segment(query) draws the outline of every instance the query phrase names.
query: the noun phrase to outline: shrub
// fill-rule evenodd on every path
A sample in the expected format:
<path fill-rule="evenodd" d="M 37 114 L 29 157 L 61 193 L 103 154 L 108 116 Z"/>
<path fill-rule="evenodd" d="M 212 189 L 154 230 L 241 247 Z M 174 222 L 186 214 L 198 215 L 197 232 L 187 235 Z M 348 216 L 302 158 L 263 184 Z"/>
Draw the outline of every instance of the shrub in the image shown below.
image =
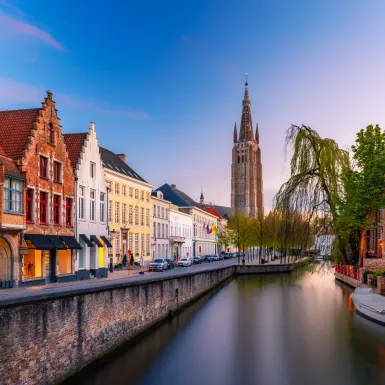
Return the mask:
<path fill-rule="evenodd" d="M 369 271 L 365 271 L 363 274 L 363 283 L 365 284 L 369 283 L 368 282 L 367 278 L 368 274 L 373 274 L 373 276 L 375 272 L 373 271 L 367 270 Z"/>
<path fill-rule="evenodd" d="M 376 271 L 375 269 L 374 276 L 376 277 L 381 276 L 385 276 L 385 269 L 377 269 Z"/>
<path fill-rule="evenodd" d="M 116 269 L 120 269 L 122 265 L 120 264 L 116 264 L 115 267 Z"/>
<path fill-rule="evenodd" d="M 122 263 L 125 264 L 127 263 L 128 259 L 127 258 L 127 254 L 125 254 L 122 260 Z"/>
<path fill-rule="evenodd" d="M 372 286 L 377 287 L 377 276 L 374 275 L 372 279 L 371 284 Z"/>
<path fill-rule="evenodd" d="M 134 257 L 131 253 L 130 264 L 130 265 L 134 265 L 135 261 Z"/>

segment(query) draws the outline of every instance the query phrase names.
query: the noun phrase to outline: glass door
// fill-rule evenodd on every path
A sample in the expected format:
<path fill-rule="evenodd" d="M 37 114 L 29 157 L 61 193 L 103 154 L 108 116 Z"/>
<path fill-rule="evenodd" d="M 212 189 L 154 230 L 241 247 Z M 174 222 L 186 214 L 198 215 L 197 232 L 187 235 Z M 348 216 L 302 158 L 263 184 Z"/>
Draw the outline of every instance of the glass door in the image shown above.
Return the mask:
<path fill-rule="evenodd" d="M 42 251 L 43 255 L 43 259 L 45 268 L 45 275 L 46 281 L 47 283 L 51 282 L 51 278 L 50 263 L 50 256 L 48 251 Z"/>

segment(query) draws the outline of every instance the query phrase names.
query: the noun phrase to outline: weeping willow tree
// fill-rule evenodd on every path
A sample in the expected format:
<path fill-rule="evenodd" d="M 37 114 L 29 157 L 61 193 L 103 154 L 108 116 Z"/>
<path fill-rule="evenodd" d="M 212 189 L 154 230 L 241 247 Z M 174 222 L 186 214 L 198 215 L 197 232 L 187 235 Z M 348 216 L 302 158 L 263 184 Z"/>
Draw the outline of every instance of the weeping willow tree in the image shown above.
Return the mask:
<path fill-rule="evenodd" d="M 290 165 L 290 179 L 283 184 L 275 197 L 274 203 L 275 209 L 283 213 L 299 212 L 303 221 L 309 223 L 316 217 L 331 218 L 331 226 L 337 219 L 339 211 L 338 205 L 341 195 L 344 195 L 344 185 L 342 181 L 342 175 L 350 166 L 349 155 L 347 151 L 342 150 L 334 140 L 320 137 L 316 131 L 307 126 L 300 126 L 293 125 L 286 131 L 285 151 L 291 146 L 293 153 Z M 347 263 L 347 258 L 345 244 L 337 232 L 336 237 L 338 246 L 344 263 Z"/>

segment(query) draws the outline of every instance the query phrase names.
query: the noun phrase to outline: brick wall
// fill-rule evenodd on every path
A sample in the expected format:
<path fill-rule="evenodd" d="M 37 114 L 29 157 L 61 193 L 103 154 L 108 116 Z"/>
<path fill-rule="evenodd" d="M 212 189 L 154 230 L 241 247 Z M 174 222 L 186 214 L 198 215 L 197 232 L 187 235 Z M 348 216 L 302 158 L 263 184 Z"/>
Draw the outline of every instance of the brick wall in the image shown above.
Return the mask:
<path fill-rule="evenodd" d="M 103 289 L 89 289 L 87 294 L 83 289 L 60 298 L 52 293 L 42 295 L 34 300 L 23 298 L 26 303 L 22 305 L 14 304 L 10 301 L 0 303 L 0 338 L 3 354 L 0 355 L 0 384 L 15 384 L 32 385 L 52 384 L 89 363 L 101 354 L 129 339 L 144 328 L 167 315 L 170 310 L 175 310 L 177 306 L 176 288 L 179 292 L 178 305 L 186 303 L 233 275 L 233 266 L 212 271 L 189 274 L 142 283 L 103 283 Z"/>
<path fill-rule="evenodd" d="M 64 222 L 65 218 L 65 198 L 68 197 L 74 198 L 75 192 L 75 183 L 73 169 L 69 160 L 64 139 L 61 132 L 60 119 L 58 118 L 55 103 L 52 99 L 52 94 L 49 92 L 43 104 L 37 121 L 33 130 L 26 150 L 23 157 L 20 161 L 20 168 L 25 173 L 26 183 L 26 187 L 34 188 L 34 222 L 27 224 L 27 233 L 39 233 L 52 234 L 73 235 L 73 227 L 66 227 Z M 39 193 L 40 189 L 49 192 L 49 224 L 43 226 L 39 222 Z M 53 194 L 58 194 L 62 196 L 62 218 L 60 226 L 53 225 Z M 49 170 L 48 179 L 39 178 L 39 165 L 40 155 L 48 156 Z M 62 165 L 62 183 L 56 183 L 53 180 L 53 162 L 58 160 Z M 48 131 L 51 123 L 54 130 L 54 144 L 49 143 Z M 73 209 L 73 214 L 72 223 L 74 223 L 75 218 Z M 75 200 L 72 205 L 75 206 Z"/>
<path fill-rule="evenodd" d="M 379 259 L 373 258 L 375 259 L 364 258 L 363 261 L 363 267 L 367 269 L 368 270 L 385 269 L 385 258 L 377 258 Z"/>

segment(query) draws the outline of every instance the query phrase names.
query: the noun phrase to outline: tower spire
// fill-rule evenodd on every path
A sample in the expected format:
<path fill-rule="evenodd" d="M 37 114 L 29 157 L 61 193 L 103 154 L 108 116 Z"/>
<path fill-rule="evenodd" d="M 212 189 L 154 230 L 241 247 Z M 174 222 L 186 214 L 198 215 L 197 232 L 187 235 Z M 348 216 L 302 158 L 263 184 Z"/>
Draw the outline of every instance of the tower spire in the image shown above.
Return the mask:
<path fill-rule="evenodd" d="M 242 104 L 242 116 L 241 120 L 239 140 L 245 139 L 252 142 L 253 138 L 252 119 L 251 116 L 251 102 L 249 97 L 248 86 L 247 75 L 246 73 L 246 78 L 244 94 L 244 98 Z"/>
<path fill-rule="evenodd" d="M 255 138 L 256 141 L 259 145 L 259 133 L 258 122 L 256 125 Z"/>
<path fill-rule="evenodd" d="M 234 127 L 233 142 L 236 143 L 237 141 L 237 129 L 236 122 L 234 123 Z"/>

